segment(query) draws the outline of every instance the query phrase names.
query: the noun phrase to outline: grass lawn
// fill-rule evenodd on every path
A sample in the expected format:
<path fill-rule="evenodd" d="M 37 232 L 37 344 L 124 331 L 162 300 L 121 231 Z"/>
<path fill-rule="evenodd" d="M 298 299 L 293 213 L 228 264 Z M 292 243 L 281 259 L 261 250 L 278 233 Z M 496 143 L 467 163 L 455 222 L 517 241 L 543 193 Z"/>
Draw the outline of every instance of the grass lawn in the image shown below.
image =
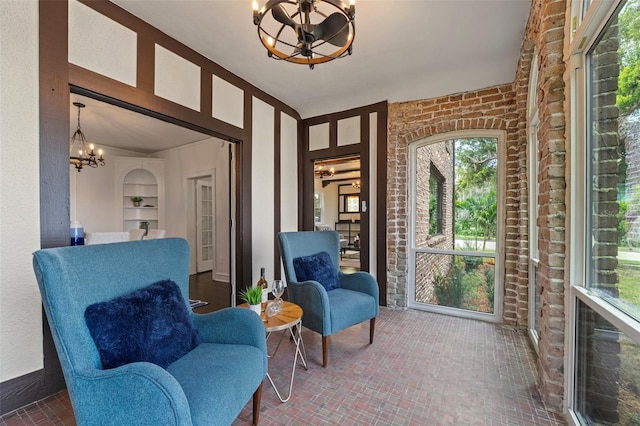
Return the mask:
<path fill-rule="evenodd" d="M 640 307 L 640 262 L 635 261 L 619 260 L 617 271 L 619 275 L 619 297 L 624 300 L 636 306 Z"/>

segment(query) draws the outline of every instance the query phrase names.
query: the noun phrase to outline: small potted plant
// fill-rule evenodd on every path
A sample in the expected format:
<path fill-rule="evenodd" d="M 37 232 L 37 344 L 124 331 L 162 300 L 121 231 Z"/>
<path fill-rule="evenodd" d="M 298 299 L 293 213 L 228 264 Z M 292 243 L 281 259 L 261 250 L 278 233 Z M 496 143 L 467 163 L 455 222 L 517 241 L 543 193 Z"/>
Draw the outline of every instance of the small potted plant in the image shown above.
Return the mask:
<path fill-rule="evenodd" d="M 135 207 L 139 207 L 141 202 L 143 201 L 143 198 L 138 196 L 135 196 L 130 198 L 133 203 L 134 208 Z"/>
<path fill-rule="evenodd" d="M 261 287 L 250 287 L 240 292 L 240 298 L 245 301 L 249 305 L 250 309 L 260 315 L 261 311 L 262 291 Z"/>

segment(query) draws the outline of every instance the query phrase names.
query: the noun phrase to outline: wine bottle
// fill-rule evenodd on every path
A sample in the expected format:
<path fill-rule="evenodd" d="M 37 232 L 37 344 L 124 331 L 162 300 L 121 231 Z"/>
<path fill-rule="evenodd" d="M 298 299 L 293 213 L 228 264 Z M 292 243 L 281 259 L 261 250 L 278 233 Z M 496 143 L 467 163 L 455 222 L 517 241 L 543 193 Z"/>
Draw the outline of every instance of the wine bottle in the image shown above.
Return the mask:
<path fill-rule="evenodd" d="M 266 279 L 265 278 L 265 269 L 264 267 L 260 269 L 260 278 L 257 283 L 257 287 L 261 288 L 262 290 L 262 301 L 263 309 L 268 300 L 268 283 Z"/>

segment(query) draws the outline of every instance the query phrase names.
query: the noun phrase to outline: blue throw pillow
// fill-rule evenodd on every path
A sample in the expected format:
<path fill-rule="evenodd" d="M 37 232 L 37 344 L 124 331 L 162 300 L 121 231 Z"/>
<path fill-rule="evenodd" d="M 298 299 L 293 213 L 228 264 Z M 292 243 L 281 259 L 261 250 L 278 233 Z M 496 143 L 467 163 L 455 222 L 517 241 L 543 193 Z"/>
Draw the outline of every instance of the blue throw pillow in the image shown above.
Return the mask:
<path fill-rule="evenodd" d="M 106 302 L 101 302 L 88 306 L 85 312 L 85 320 L 96 345 L 105 369 L 114 368 L 128 363 L 144 361 L 156 364 L 164 368 L 180 358 L 200 343 L 200 337 L 192 322 L 188 309 L 178 286 L 172 280 L 164 280 Z"/>
<path fill-rule="evenodd" d="M 332 262 L 330 255 L 326 252 L 321 252 L 313 255 L 299 257 L 293 259 L 293 263 L 297 279 L 300 282 L 312 280 L 318 282 L 328 291 L 335 289 L 340 287 L 338 272 Z"/>

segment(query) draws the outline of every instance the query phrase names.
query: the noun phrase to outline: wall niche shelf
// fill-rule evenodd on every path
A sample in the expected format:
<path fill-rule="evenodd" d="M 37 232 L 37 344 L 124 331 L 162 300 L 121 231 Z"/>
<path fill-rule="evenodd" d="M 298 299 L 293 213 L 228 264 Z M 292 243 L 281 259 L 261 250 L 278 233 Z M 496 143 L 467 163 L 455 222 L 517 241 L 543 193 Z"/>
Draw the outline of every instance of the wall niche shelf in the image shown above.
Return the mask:
<path fill-rule="evenodd" d="M 118 204 L 121 212 L 123 232 L 138 228 L 156 229 L 162 228 L 163 199 L 164 189 L 163 181 L 164 177 L 164 167 L 163 160 L 134 158 L 119 158 L 116 163 L 121 171 L 119 180 L 116 184 L 120 192 Z M 138 197 L 143 198 L 139 206 L 135 206 L 132 197 Z"/>

